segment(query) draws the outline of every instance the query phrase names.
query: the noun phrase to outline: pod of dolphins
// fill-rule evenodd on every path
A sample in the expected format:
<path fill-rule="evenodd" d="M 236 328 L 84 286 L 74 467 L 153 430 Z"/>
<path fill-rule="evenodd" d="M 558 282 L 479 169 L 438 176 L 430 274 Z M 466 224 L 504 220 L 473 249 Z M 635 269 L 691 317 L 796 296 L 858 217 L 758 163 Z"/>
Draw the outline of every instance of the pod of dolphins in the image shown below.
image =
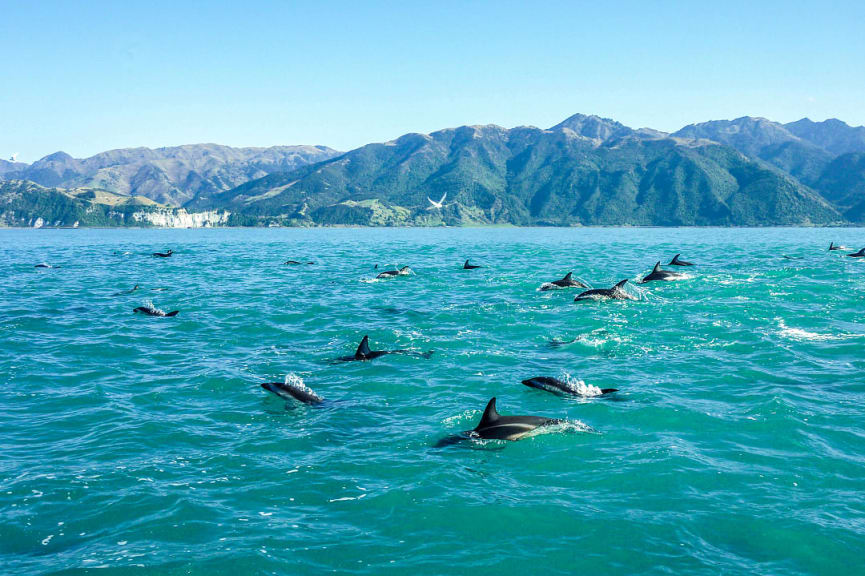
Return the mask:
<path fill-rule="evenodd" d="M 564 420 L 529 415 L 503 416 L 499 414 L 494 396 L 486 406 L 479 422 L 475 428 L 442 440 L 435 446 L 442 447 L 467 439 L 520 440 L 540 428 L 563 423 Z M 638 299 L 623 289 L 629 280 L 625 278 L 610 288 L 590 288 L 583 282 L 573 278 L 573 273 L 569 271 L 563 278 L 545 283 L 541 286 L 540 291 L 574 288 L 588 288 L 576 296 L 574 301 L 597 300 L 634 300 Z M 601 397 L 619 392 L 616 388 L 578 387 L 549 376 L 538 376 L 521 381 L 525 386 L 559 395 L 587 397 Z M 294 401 L 309 405 L 321 405 L 325 400 L 302 383 L 298 384 L 287 382 L 267 382 L 260 384 L 261 388 L 287 401 Z M 365 334 L 353 355 L 336 358 L 337 362 L 369 361 L 388 355 L 403 355 L 429 359 L 434 351 L 418 352 L 406 349 L 386 350 L 371 350 L 369 343 L 369 336 Z M 638 283 L 643 284 L 654 281 L 667 281 L 683 279 L 688 277 L 680 272 L 662 269 L 659 260 L 650 273 L 644 276 Z M 178 310 L 166 312 L 151 305 L 134 307 L 133 312 L 155 317 L 173 317 L 178 315 Z M 379 273 L 376 279 L 384 279 L 413 274 L 409 265 Z M 694 263 L 679 259 L 682 254 L 676 254 L 666 266 L 691 267 Z M 153 252 L 152 256 L 158 258 L 168 258 L 174 255 L 173 249 L 162 252 Z M 312 261 L 287 260 L 284 265 L 314 265 Z M 854 258 L 865 258 L 865 247 L 858 251 L 845 255 Z M 462 270 L 475 270 L 483 266 L 470 264 L 470 260 L 465 260 Z M 131 289 L 115 293 L 114 296 L 130 294 L 140 289 L 137 284 Z M 829 245 L 828 251 L 848 250 L 833 243 Z M 60 268 L 43 263 L 34 267 L 38 268 Z"/>

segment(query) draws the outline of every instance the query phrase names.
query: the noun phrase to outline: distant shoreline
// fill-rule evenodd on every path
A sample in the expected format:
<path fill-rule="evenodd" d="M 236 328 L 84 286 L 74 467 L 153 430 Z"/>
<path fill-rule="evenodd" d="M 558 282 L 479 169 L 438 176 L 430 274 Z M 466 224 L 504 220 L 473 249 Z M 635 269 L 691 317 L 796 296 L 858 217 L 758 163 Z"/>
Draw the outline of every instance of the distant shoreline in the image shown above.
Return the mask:
<path fill-rule="evenodd" d="M 865 228 L 865 226 L 853 223 L 817 225 L 800 224 L 782 225 L 757 225 L 745 226 L 731 225 L 727 226 L 717 225 L 640 225 L 622 224 L 557 226 L 535 225 L 524 226 L 508 224 L 501 224 L 453 226 L 384 226 L 338 225 L 286 226 L 209 226 L 187 227 L 137 226 L 45 226 L 40 227 L 24 226 L 0 226 L 0 230 L 111 230 L 254 230 L 281 229 L 293 230 L 322 229 L 421 230 L 450 229 L 454 230 L 467 229 L 553 229 L 557 230 L 576 229 L 729 229 L 745 230 L 778 229 L 850 229 Z"/>

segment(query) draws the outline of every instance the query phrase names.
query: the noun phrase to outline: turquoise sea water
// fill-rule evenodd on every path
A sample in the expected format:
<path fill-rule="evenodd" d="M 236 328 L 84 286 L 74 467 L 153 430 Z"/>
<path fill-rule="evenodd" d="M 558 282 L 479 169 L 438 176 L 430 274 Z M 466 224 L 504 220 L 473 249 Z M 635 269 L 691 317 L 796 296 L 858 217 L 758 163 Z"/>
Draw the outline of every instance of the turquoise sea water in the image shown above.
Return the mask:
<path fill-rule="evenodd" d="M 275 229 L 271 230 L 0 230 L 0 571 L 4 574 L 446 574 L 865 574 L 865 263 L 825 250 L 831 240 L 858 250 L 865 242 L 863 229 Z M 570 271 L 599 288 L 638 277 L 677 252 L 697 263 L 687 280 L 641 286 L 639 301 L 574 303 L 575 290 L 540 292 L 537 287 Z M 438 440 L 474 427 L 492 395 L 501 413 L 567 418 L 572 424 L 517 442 L 466 442 L 436 449 Z M 519 384 L 535 375 L 569 376 L 595 386 L 620 388 L 614 397 L 586 400 L 563 398 Z M 294 374 L 327 400 L 320 407 L 288 406 L 258 385 Z M 370 362 L 332 363 L 337 356 L 351 355 L 365 333 L 375 349 L 436 350 L 431 359 L 390 355 Z M 374 282 L 375 264 L 411 265 L 415 275 Z M 165 310 L 181 310 L 176 318 L 150 318 L 131 313 L 149 300 Z M 466 257 L 486 267 L 471 272 L 459 269 Z M 315 266 L 282 266 L 286 259 L 315 260 Z M 171 259 L 154 259 L 151 251 L 174 248 Z M 139 292 L 115 296 L 138 283 Z M 42 261 L 60 268 L 34 269 Z"/>

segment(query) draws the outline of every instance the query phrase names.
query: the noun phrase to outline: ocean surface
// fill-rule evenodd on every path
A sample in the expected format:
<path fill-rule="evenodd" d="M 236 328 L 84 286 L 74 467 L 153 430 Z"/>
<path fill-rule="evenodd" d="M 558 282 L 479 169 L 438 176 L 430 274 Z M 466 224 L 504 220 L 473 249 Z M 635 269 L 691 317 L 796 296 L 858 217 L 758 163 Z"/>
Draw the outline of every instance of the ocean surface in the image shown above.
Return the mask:
<path fill-rule="evenodd" d="M 489 229 L 1 230 L 0 271 L 0 574 L 27 574 L 783 574 L 864 574 L 865 561 L 865 261 L 826 251 L 831 240 L 857 250 L 865 245 L 864 229 Z M 678 252 L 695 264 L 688 279 L 629 287 L 637 301 L 573 302 L 578 290 L 539 291 L 540 285 L 571 272 L 597 288 L 640 277 Z M 436 448 L 440 440 L 473 428 L 493 395 L 501 414 L 528 414 L 567 419 L 568 424 L 516 442 L 468 440 Z M 541 374 L 621 391 L 601 398 L 565 398 L 523 386 L 521 380 Z M 287 379 L 305 384 L 326 400 L 321 406 L 288 405 L 259 384 Z M 392 354 L 369 362 L 333 362 L 353 352 L 366 333 L 373 349 L 434 350 L 431 358 Z M 132 309 L 147 304 L 180 313 L 174 318 L 143 317 Z M 376 273 L 390 266 L 411 265 L 413 275 L 374 281 Z M 149 254 L 171 248 L 175 256 L 162 260 Z M 467 257 L 484 268 L 461 271 Z M 316 264 L 285 267 L 288 258 Z"/>

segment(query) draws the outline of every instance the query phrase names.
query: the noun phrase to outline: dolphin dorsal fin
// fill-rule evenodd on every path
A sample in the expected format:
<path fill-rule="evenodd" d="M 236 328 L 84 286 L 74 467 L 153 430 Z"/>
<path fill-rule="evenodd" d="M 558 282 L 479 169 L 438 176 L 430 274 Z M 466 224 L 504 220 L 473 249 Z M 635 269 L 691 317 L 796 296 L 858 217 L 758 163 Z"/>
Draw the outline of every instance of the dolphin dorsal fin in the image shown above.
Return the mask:
<path fill-rule="evenodd" d="M 830 242 L 830 245 L 829 250 L 832 250 L 834 247 L 834 242 Z"/>
<path fill-rule="evenodd" d="M 624 279 L 615 285 L 615 288 L 622 288 L 628 281 L 628 279 Z"/>
<path fill-rule="evenodd" d="M 464 264 L 464 268 L 468 268 L 469 264 L 469 260 L 466 260 Z"/>
<path fill-rule="evenodd" d="M 365 335 L 362 340 L 356 352 L 355 357 L 364 357 L 370 354 L 371 351 L 369 347 L 368 341 L 368 337 L 369 336 Z"/>
<path fill-rule="evenodd" d="M 567 281 L 571 280 L 572 276 L 572 272 L 570 272 L 566 274 L 566 275 L 563 279 L 563 281 Z"/>
<path fill-rule="evenodd" d="M 680 256 L 680 252 L 679 254 L 676 254 L 671 261 L 671 264 L 673 264 L 677 263 Z"/>
<path fill-rule="evenodd" d="M 660 261 L 658 261 L 654 267 L 652 273 L 660 271 Z"/>
<path fill-rule="evenodd" d="M 494 396 L 488 403 L 485 409 L 478 427 L 483 427 L 491 424 L 499 419 L 499 415 L 496 409 L 496 399 Z"/>

